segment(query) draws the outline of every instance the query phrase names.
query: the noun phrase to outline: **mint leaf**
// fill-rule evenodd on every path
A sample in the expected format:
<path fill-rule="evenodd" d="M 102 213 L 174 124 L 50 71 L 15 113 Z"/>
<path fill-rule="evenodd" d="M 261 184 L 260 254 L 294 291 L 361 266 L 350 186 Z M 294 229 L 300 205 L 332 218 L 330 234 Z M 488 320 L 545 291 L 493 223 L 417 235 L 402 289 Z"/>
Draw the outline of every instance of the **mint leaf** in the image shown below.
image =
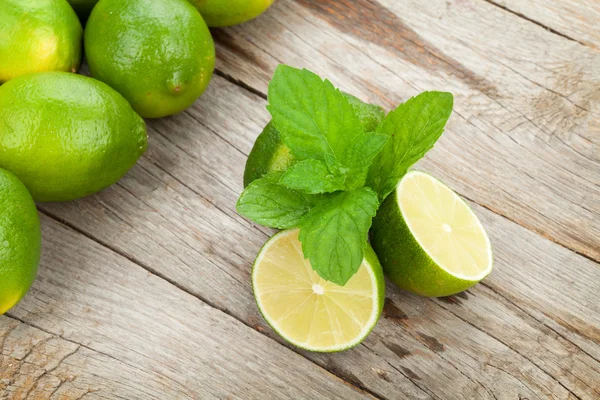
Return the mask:
<path fill-rule="evenodd" d="M 282 173 L 274 173 L 265 176 L 252 182 L 243 192 L 238 200 L 236 207 L 239 214 L 250 219 L 258 224 L 274 228 L 285 229 L 297 227 L 316 202 L 316 197 L 304 194 L 286 187 L 278 183 Z"/>
<path fill-rule="evenodd" d="M 344 148 L 356 135 L 364 133 L 359 120 L 345 96 L 328 81 L 305 69 L 300 70 L 286 65 L 279 65 L 268 87 L 269 112 L 271 113 L 275 127 L 279 130 L 282 140 L 299 159 L 317 159 L 326 161 L 329 166 L 333 165 L 341 159 Z"/>
<path fill-rule="evenodd" d="M 340 176 L 336 176 L 329 172 L 327 166 L 324 162 L 319 160 L 310 159 L 302 161 L 291 166 L 283 175 L 280 180 L 281 184 L 291 189 L 299 190 L 309 194 L 314 194 L 332 192 L 343 189 L 344 178 Z"/>
<path fill-rule="evenodd" d="M 374 132 L 379 124 L 385 117 L 386 114 L 384 110 L 381 106 L 367 103 L 348 93 L 342 92 L 342 93 L 354 110 L 365 132 Z"/>
<path fill-rule="evenodd" d="M 267 107 L 272 116 L 272 121 L 279 132 L 282 140 L 299 160 L 315 159 L 325 162 L 328 171 L 337 177 L 350 177 L 352 182 L 357 182 L 356 176 L 362 174 L 381 150 L 388 138 L 383 135 L 365 133 L 362 122 L 355 110 L 357 100 L 353 101 L 354 107 L 349 101 L 348 96 L 339 91 L 328 81 L 305 69 L 301 70 L 280 64 L 269 85 L 268 94 L 269 106 Z M 353 185 L 345 189 L 354 189 L 357 185 Z M 378 116 L 370 116 L 371 121 Z"/>
<path fill-rule="evenodd" d="M 312 267 L 322 278 L 340 285 L 345 285 L 350 278 L 357 272 L 363 260 L 365 247 L 367 243 L 367 234 L 379 205 L 377 194 L 367 187 L 352 191 L 340 192 L 324 196 L 305 217 L 300 225 L 300 231 L 299 238 L 302 243 L 303 255 L 309 259 Z"/>
<path fill-rule="evenodd" d="M 389 114 L 377 129 L 377 133 L 387 135 L 391 138 L 370 167 L 366 184 L 377 192 L 381 201 L 386 198 L 388 194 L 394 190 L 399 181 L 413 164 L 425 155 L 433 146 L 442 134 L 453 107 L 453 97 L 451 93 L 443 92 L 425 92 L 410 99 Z"/>
<path fill-rule="evenodd" d="M 343 175 L 357 176 L 366 171 L 373 162 L 375 158 L 381 151 L 389 140 L 389 136 L 380 134 L 370 133 L 363 133 L 355 137 L 344 153 L 343 160 L 343 165 L 349 166 L 342 170 Z M 347 189 L 354 189 L 358 187 L 350 187 Z"/>

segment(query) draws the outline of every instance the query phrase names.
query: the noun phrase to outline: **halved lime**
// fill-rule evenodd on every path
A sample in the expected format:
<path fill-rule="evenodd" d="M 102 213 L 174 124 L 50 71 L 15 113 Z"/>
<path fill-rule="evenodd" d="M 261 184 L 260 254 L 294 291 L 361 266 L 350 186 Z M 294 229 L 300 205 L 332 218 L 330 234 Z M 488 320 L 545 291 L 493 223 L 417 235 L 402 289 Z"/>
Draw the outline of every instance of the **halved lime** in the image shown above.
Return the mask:
<path fill-rule="evenodd" d="M 281 231 L 268 240 L 258 255 L 254 264 L 252 275 L 254 294 L 259 308 L 265 319 L 278 334 L 293 345 L 310 351 L 333 352 L 348 349 L 360 343 L 371 331 L 379 319 L 383 306 L 385 294 L 385 285 L 382 268 L 371 247 L 367 246 L 364 260 L 358 271 L 343 287 L 324 280 L 312 269 L 309 261 L 304 259 L 298 235 L 299 229 Z"/>
<path fill-rule="evenodd" d="M 451 295 L 467 289 L 485 278 L 492 270 L 492 253 L 489 239 L 480 221 L 467 204 L 453 191 L 431 175 L 418 171 L 410 171 L 402 179 L 394 192 L 385 200 L 373 222 L 371 234 L 371 242 L 389 278 L 401 288 L 421 295 L 435 297 Z"/>

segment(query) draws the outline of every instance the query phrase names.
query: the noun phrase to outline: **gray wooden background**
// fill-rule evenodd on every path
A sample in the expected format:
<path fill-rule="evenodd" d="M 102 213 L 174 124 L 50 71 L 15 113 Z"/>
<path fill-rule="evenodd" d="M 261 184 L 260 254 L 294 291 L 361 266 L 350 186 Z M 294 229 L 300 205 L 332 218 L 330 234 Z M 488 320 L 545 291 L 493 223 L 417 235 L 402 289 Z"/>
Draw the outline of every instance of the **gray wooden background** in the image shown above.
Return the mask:
<path fill-rule="evenodd" d="M 122 181 L 98 195 L 66 204 L 40 204 L 44 238 L 43 255 L 38 278 L 26 299 L 0 319 L 0 399 L 366 399 L 600 399 L 600 39 L 600 1 L 588 0 L 279 0 L 257 21 L 214 32 L 218 52 L 217 71 L 207 93 L 185 112 L 172 118 L 149 121 L 150 150 Z M 450 298 L 430 299 L 414 296 L 389 285 L 384 315 L 373 333 L 358 348 L 339 354 L 312 354 L 288 347 L 270 330 L 257 311 L 248 277 L 254 256 L 271 232 L 236 215 L 235 202 L 241 190 L 244 164 L 254 140 L 270 118 L 265 108 L 267 83 L 279 62 L 309 68 L 361 99 L 391 108 L 423 90 L 446 90 L 455 94 L 455 111 L 444 136 L 418 167 L 438 176 L 469 201 L 489 232 L 494 247 L 495 269 L 491 277 L 467 292 Z"/>

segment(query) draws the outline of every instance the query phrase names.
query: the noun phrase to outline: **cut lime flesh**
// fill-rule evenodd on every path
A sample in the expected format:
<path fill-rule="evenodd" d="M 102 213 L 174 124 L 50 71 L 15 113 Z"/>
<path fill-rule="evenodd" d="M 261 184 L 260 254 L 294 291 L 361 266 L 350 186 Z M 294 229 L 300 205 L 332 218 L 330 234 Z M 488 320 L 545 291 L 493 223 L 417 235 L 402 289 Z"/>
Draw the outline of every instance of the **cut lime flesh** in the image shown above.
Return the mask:
<path fill-rule="evenodd" d="M 451 295 L 469 288 L 484 278 L 491 272 L 493 264 L 490 241 L 480 221 L 467 204 L 455 193 L 442 183 L 428 174 L 418 171 L 410 171 L 401 181 L 395 191 L 385 200 L 374 221 L 371 233 L 371 242 L 380 259 L 386 273 L 392 281 L 402 288 L 418 294 L 437 297 Z"/>
<path fill-rule="evenodd" d="M 348 282 L 345 286 L 340 286 L 322 279 L 311 267 L 309 261 L 304 259 L 298 236 L 298 230 L 290 230 L 278 233 L 267 242 L 259 254 L 255 262 L 252 275 L 253 287 L 258 306 L 266 320 L 280 336 L 295 346 L 311 351 L 330 352 L 345 350 L 358 344 L 366 337 L 375 325 L 381 313 L 385 289 L 382 269 L 372 249 L 367 247 L 365 258 L 358 272 Z"/>

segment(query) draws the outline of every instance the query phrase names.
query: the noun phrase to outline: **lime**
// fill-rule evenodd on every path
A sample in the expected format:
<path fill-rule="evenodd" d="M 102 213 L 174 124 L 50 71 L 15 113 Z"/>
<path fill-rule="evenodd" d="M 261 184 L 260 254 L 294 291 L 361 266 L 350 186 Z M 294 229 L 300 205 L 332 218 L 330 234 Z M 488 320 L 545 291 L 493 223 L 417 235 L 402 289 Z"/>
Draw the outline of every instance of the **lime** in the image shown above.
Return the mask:
<path fill-rule="evenodd" d="M 100 0 L 67 0 L 71 5 L 80 18 L 86 18 L 90 13 L 95 5 Z"/>
<path fill-rule="evenodd" d="M 212 27 L 224 27 L 239 24 L 250 20 L 260 15 L 272 5 L 275 0 L 188 0 L 197 8 L 202 15 L 208 25 Z"/>
<path fill-rule="evenodd" d="M 48 71 L 66 71 L 77 72 L 81 59 L 82 27 L 75 13 L 66 0 L 1 0 L 0 5 L 0 78 L 0 84 L 16 77 L 30 73 Z"/>
<path fill-rule="evenodd" d="M 461 198 L 445 185 L 428 174 L 418 171 L 410 171 L 402 179 L 394 192 L 385 200 L 373 222 L 371 233 L 371 242 L 381 262 L 388 277 L 401 288 L 421 295 L 435 297 L 451 295 L 467 289 L 486 277 L 492 271 L 492 255 L 490 241 L 478 218 Z"/>
<path fill-rule="evenodd" d="M 245 187 L 255 180 L 265 175 L 270 172 L 284 171 L 295 162 L 294 156 L 290 152 L 289 148 L 283 143 L 277 130 L 270 121 L 263 131 L 256 140 L 254 146 L 249 155 L 244 172 L 244 185 Z M 386 116 L 384 110 L 379 106 L 365 103 L 351 95 L 344 93 L 344 95 L 353 108 L 366 132 L 374 132 L 380 121 Z"/>
<path fill-rule="evenodd" d="M 124 98 L 105 84 L 88 77 L 64 72 L 47 72 L 19 77 L 11 80 L 0 87 L 0 167 L 11 171 L 25 184 L 36 201 L 66 201 L 92 194 L 116 182 L 131 168 L 148 147 L 144 121 L 133 110 Z"/>
<path fill-rule="evenodd" d="M 20 301 L 29 289 L 35 278 L 40 258 L 41 236 L 40 223 L 35 203 L 24 185 L 18 180 L 16 176 L 6 170 L 0 169 L 0 316 Z"/>
<path fill-rule="evenodd" d="M 278 334 L 293 345 L 310 351 L 333 352 L 348 349 L 360 343 L 371 331 L 379 319 L 383 306 L 385 294 L 385 283 L 381 266 L 371 247 L 367 246 L 364 260 L 358 271 L 343 287 L 324 280 L 312 269 L 309 261 L 304 259 L 298 236 L 298 229 L 279 232 L 269 239 L 259 253 L 254 264 L 252 275 L 254 294 L 259 308 L 265 319 Z"/>
<path fill-rule="evenodd" d="M 156 118 L 178 113 L 188 107 L 205 91 L 213 72 L 215 61 L 215 48 L 209 29 L 197 10 L 188 2 L 180 0 L 102 0 L 94 8 L 88 20 L 85 31 L 85 49 L 91 75 L 109 85 L 121 93 L 143 117 Z"/>

